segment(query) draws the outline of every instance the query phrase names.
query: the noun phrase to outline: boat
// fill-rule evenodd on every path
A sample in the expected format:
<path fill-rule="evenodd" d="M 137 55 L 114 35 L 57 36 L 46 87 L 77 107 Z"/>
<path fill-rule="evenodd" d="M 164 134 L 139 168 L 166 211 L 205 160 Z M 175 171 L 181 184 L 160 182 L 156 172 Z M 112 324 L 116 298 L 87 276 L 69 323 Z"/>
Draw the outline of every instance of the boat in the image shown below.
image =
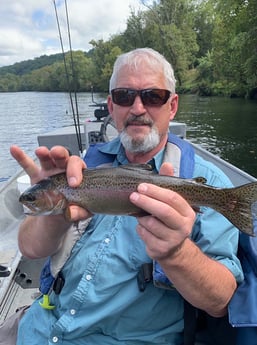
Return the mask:
<path fill-rule="evenodd" d="M 17 235 L 20 223 L 24 218 L 23 206 L 18 202 L 19 195 L 21 190 L 21 183 L 26 179 L 26 175 L 22 169 L 5 183 L 0 190 L 0 236 L 1 240 L 0 245 L 0 323 L 15 312 L 15 310 L 24 305 L 30 305 L 39 293 L 39 277 L 42 266 L 46 259 L 30 260 L 22 256 L 18 249 L 17 240 Z M 95 107 L 94 118 L 87 121 L 82 125 L 79 124 L 79 130 L 73 126 L 65 127 L 38 136 L 38 144 L 47 146 L 49 148 L 55 145 L 62 145 L 68 148 L 71 153 L 77 155 L 82 156 L 78 142 L 77 134 L 80 133 L 82 146 L 84 153 L 91 143 L 106 141 L 110 140 L 116 136 L 117 132 L 107 111 L 106 103 L 93 103 L 92 106 Z M 197 145 L 193 144 L 196 152 L 205 159 L 211 161 L 222 169 L 229 177 L 235 186 L 255 181 L 255 178 Z M 186 124 L 173 121 L 170 124 L 170 131 L 186 140 Z"/>

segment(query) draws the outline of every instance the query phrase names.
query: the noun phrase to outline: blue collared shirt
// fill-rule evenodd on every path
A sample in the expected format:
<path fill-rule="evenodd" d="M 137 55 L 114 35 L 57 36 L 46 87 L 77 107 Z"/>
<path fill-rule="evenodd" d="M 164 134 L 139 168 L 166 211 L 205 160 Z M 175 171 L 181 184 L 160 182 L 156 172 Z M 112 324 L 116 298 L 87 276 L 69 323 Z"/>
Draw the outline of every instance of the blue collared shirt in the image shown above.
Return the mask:
<path fill-rule="evenodd" d="M 167 290 L 155 287 L 152 283 L 147 284 L 145 291 L 140 293 L 137 282 L 137 275 L 142 264 L 152 261 L 147 255 L 144 244 L 137 234 L 136 230 L 137 218 L 126 216 L 117 216 L 95 215 L 92 219 L 85 233 L 73 248 L 71 254 L 62 271 L 65 283 L 60 295 L 50 294 L 51 303 L 56 306 L 54 310 L 43 310 L 37 300 L 23 318 L 20 325 L 17 345 L 44 345 L 48 344 L 77 345 L 87 344 L 128 345 L 156 344 L 161 345 L 180 345 L 183 340 L 183 299 L 175 289 Z M 225 265 L 233 274 L 239 283 L 243 278 L 240 262 L 236 257 L 238 237 L 238 230 L 233 227 L 230 222 L 218 213 L 209 208 L 202 208 L 202 213 L 198 214 L 192 234 L 192 238 L 201 249 L 206 254 Z M 207 179 L 207 183 L 216 186 L 230 187 L 232 182 L 215 166 L 196 155 L 194 176 L 202 176 Z M 126 156 L 122 146 L 112 143 L 105 145 L 102 149 L 116 155 L 114 165 L 127 164 Z M 158 172 L 163 159 L 163 150 L 154 157 L 155 168 Z"/>

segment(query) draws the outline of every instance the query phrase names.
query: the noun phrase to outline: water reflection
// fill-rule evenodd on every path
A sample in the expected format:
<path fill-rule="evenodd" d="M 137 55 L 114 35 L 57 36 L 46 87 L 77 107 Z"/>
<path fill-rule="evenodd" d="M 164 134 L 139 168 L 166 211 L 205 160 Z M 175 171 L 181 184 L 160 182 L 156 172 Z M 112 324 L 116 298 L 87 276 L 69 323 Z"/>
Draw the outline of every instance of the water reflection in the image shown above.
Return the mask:
<path fill-rule="evenodd" d="M 219 98 L 215 97 L 211 98 L 205 98 L 189 95 L 181 95 L 179 110 L 176 119 L 180 121 L 185 122 L 188 124 L 187 137 L 194 142 L 200 144 L 208 150 L 253 175 L 257 178 L 257 102 L 248 100 L 238 99 Z"/>

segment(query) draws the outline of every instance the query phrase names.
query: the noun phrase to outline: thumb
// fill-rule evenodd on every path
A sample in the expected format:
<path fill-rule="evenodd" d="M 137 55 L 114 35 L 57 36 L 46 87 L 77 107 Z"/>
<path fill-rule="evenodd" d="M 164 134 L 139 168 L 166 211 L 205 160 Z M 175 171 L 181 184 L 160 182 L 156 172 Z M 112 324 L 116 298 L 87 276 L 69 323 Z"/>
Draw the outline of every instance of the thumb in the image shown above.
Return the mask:
<path fill-rule="evenodd" d="M 66 209 L 64 215 L 65 219 L 70 222 L 78 222 L 78 221 L 90 218 L 92 215 L 89 211 L 85 209 L 75 205 L 69 205 Z"/>
<path fill-rule="evenodd" d="M 162 175 L 172 176 L 174 175 L 174 171 L 173 166 L 169 163 L 165 162 L 167 163 L 163 163 L 160 169 L 160 170 L 159 174 Z"/>

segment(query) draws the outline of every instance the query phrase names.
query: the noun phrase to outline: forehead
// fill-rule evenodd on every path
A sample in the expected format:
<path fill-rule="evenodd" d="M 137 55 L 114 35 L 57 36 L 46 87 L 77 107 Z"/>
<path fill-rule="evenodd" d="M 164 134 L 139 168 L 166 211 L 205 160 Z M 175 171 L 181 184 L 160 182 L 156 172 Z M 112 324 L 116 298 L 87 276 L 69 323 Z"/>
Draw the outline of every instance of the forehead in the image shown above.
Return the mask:
<path fill-rule="evenodd" d="M 132 87 L 140 89 L 152 87 L 161 88 L 166 88 L 166 82 L 164 74 L 162 70 L 154 68 L 152 66 L 140 64 L 136 66 L 130 66 L 126 65 L 121 68 L 118 72 L 116 82 L 116 87 Z"/>

